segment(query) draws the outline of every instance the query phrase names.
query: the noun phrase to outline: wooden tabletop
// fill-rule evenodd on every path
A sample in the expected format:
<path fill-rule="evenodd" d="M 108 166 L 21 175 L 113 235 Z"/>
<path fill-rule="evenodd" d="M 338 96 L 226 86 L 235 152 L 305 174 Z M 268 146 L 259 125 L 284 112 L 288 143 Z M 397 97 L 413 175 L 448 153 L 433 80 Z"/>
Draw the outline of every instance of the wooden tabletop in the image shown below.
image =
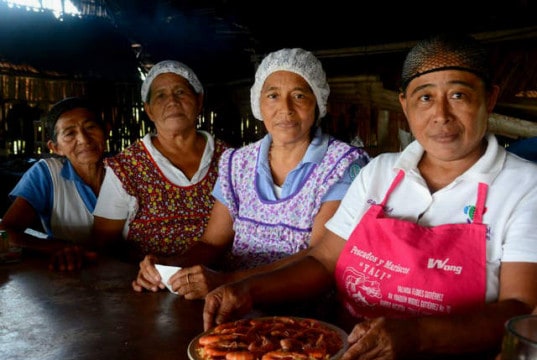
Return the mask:
<path fill-rule="evenodd" d="M 187 350 L 190 341 L 203 330 L 202 315 L 203 301 L 186 300 L 168 291 L 138 293 L 133 291 L 130 284 L 137 274 L 137 266 L 110 259 L 99 259 L 97 263 L 77 272 L 70 273 L 48 271 L 46 261 L 31 257 L 24 257 L 20 263 L 0 265 L 0 359 L 49 360 L 86 359 L 90 360 L 113 359 L 188 359 Z"/>
<path fill-rule="evenodd" d="M 130 285 L 137 273 L 138 265 L 100 257 L 97 262 L 77 272 L 56 272 L 47 270 L 48 261 L 24 254 L 20 263 L 0 265 L 0 360 L 80 360 L 137 359 L 179 360 L 188 359 L 187 349 L 190 341 L 203 331 L 202 314 L 204 302 L 200 300 L 187 300 L 168 291 L 136 293 Z M 286 315 L 317 318 L 340 326 L 349 332 L 330 299 L 322 299 L 318 301 L 257 310 L 250 316 Z M 468 356 L 424 357 L 424 359 L 445 360 L 463 359 L 472 360 L 493 359 L 493 354 L 472 354 Z"/>

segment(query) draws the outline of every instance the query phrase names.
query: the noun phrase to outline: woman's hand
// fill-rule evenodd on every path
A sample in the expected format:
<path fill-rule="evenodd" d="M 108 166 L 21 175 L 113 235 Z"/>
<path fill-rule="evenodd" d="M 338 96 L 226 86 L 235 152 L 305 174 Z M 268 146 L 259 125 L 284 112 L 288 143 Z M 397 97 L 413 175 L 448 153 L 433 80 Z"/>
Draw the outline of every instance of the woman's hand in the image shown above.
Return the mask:
<path fill-rule="evenodd" d="M 247 281 L 241 281 L 221 286 L 208 293 L 205 299 L 205 304 L 203 314 L 204 330 L 207 330 L 216 325 L 224 323 L 243 316 L 252 310 L 253 301 L 249 291 Z"/>
<path fill-rule="evenodd" d="M 63 246 L 54 251 L 53 251 L 49 265 L 49 270 L 68 271 L 73 271 L 80 270 L 85 262 L 90 262 L 95 261 L 97 257 L 96 253 L 92 251 L 89 251 L 79 246 L 75 245 L 66 245 L 68 246 Z"/>
<path fill-rule="evenodd" d="M 146 255 L 139 265 L 140 267 L 137 277 L 132 283 L 133 290 L 140 292 L 146 289 L 155 292 L 160 289 L 164 289 L 165 285 L 162 283 L 162 279 L 158 271 L 155 266 L 155 263 L 157 263 L 157 258 L 153 255 Z"/>
<path fill-rule="evenodd" d="M 228 282 L 229 276 L 227 274 L 214 271 L 202 265 L 197 265 L 189 268 L 183 268 L 170 277 L 169 283 L 174 291 L 188 299 L 203 299 L 212 290 Z"/>
<path fill-rule="evenodd" d="M 356 325 L 348 337 L 349 347 L 341 359 L 344 360 L 356 359 L 365 360 L 392 360 L 399 358 L 413 348 L 415 349 L 417 345 L 417 335 L 413 329 L 414 320 L 390 319 L 382 317 L 364 321 Z"/>

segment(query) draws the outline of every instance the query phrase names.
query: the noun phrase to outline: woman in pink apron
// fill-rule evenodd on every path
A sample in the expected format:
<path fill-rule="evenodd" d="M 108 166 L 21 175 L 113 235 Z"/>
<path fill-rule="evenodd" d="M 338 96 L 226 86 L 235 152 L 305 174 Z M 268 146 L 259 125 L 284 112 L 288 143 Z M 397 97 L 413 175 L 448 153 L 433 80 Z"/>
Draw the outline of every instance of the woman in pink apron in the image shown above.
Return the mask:
<path fill-rule="evenodd" d="M 400 153 L 380 154 L 363 168 L 351 185 L 334 216 L 326 224 L 328 231 L 319 244 L 311 249 L 308 257 L 285 268 L 218 289 L 207 295 L 204 313 L 205 328 L 246 312 L 255 304 L 312 298 L 336 285 L 343 306 L 351 315 L 353 328 L 348 337 L 349 347 L 342 359 L 414 359 L 424 355 L 473 355 L 481 359 L 484 353 L 493 355 L 500 348 L 504 322 L 512 316 L 531 312 L 537 301 L 537 165 L 508 153 L 487 130 L 488 118 L 497 102 L 499 87 L 492 85 L 486 53 L 480 44 L 471 37 L 445 33 L 419 42 L 408 54 L 403 67 L 400 101 L 415 140 Z"/>

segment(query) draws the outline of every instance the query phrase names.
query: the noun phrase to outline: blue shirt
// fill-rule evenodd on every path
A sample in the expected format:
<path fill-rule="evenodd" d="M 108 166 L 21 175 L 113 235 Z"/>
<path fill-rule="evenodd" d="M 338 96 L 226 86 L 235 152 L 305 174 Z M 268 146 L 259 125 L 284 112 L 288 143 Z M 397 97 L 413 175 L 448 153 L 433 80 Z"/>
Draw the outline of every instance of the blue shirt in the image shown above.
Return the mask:
<path fill-rule="evenodd" d="M 51 224 L 51 216 L 53 205 L 53 200 L 54 188 L 49 168 L 44 159 L 41 159 L 25 172 L 17 184 L 9 194 L 9 196 L 12 201 L 17 197 L 22 197 L 31 205 L 38 214 L 48 235 L 52 237 Z M 90 212 L 93 212 L 97 198 L 90 186 L 86 184 L 75 171 L 71 163 L 65 159 L 64 164 L 61 170 L 61 177 L 66 181 L 74 182 L 77 190 L 83 200 L 84 204 Z"/>
<path fill-rule="evenodd" d="M 318 165 L 322 160 L 326 153 L 330 137 L 322 133 L 321 129 L 317 129 L 314 137 L 309 145 L 304 157 L 294 170 L 289 172 L 282 187 L 281 198 L 284 198 L 296 192 L 303 182 L 303 180 L 314 166 Z M 260 196 L 268 200 L 277 201 L 273 188 L 274 184 L 268 160 L 268 154 L 272 140 L 271 134 L 267 134 L 262 140 L 258 162 L 257 175 L 257 186 Z M 323 202 L 337 200 L 341 200 L 359 170 L 369 162 L 370 158 L 364 154 L 364 157 L 358 159 L 345 171 L 345 175 L 333 186 L 332 186 L 323 199 Z M 213 190 L 213 196 L 225 205 L 226 203 L 222 195 L 219 180 L 217 180 Z"/>

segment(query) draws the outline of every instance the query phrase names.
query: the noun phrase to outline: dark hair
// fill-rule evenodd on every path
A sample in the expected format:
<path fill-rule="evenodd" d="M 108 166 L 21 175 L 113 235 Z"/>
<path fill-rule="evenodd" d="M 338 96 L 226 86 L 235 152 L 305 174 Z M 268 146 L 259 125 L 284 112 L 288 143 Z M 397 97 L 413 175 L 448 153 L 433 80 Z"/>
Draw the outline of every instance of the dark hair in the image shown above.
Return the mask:
<path fill-rule="evenodd" d="M 100 112 L 94 103 L 87 99 L 78 97 L 69 97 L 59 101 L 53 105 L 45 119 L 45 128 L 47 133 L 47 137 L 56 143 L 57 139 L 57 134 L 55 130 L 56 123 L 61 115 L 66 112 L 78 108 L 83 108 L 95 114 L 95 119 L 104 130 L 105 126 Z"/>

